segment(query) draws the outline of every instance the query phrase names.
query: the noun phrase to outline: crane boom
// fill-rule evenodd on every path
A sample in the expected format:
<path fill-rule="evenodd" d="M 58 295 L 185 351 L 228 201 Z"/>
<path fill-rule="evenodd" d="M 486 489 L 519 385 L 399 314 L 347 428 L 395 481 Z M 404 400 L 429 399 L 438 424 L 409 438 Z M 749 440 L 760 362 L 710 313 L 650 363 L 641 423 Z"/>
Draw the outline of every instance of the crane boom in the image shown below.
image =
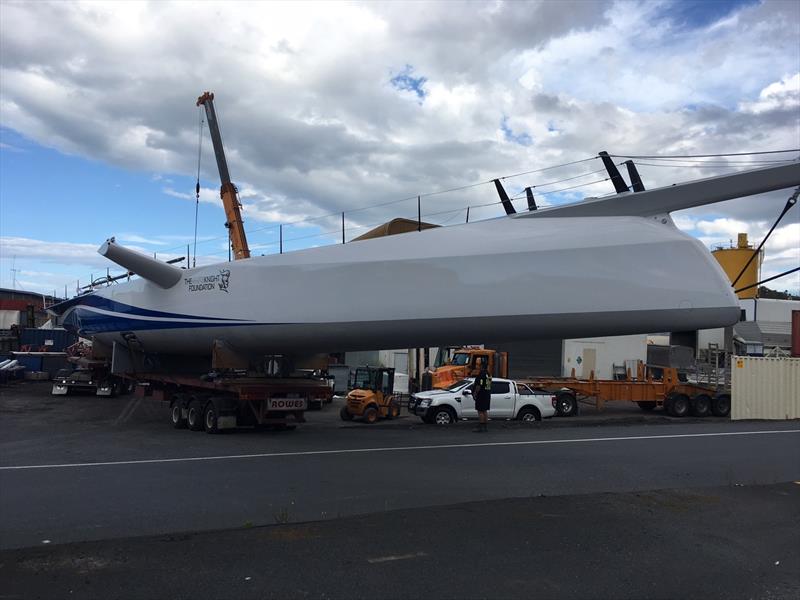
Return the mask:
<path fill-rule="evenodd" d="M 213 145 L 221 182 L 220 194 L 227 218 L 226 226 L 230 231 L 231 246 L 236 260 L 250 258 L 250 253 L 241 216 L 240 205 L 238 200 L 236 187 L 231 181 L 213 102 L 214 94 L 207 91 L 197 99 L 197 106 L 204 105 L 206 116 Z"/>

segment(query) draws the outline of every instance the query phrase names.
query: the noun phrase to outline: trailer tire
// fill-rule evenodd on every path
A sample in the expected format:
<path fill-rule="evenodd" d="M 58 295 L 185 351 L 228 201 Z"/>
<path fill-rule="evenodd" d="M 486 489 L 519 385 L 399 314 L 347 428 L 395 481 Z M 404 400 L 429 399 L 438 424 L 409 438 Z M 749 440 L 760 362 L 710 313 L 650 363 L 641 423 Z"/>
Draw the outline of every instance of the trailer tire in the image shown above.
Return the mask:
<path fill-rule="evenodd" d="M 696 417 L 705 417 L 711 415 L 711 408 L 712 400 L 707 394 L 701 394 L 691 398 L 690 410 L 692 415 Z"/>
<path fill-rule="evenodd" d="M 216 434 L 220 432 L 218 425 L 218 411 L 213 401 L 210 401 L 206 406 L 203 412 L 203 426 L 206 433 L 212 434 Z"/>
<path fill-rule="evenodd" d="M 379 411 L 375 406 L 371 405 L 365 409 L 362 417 L 365 423 L 370 424 L 374 424 L 379 418 Z"/>
<path fill-rule="evenodd" d="M 353 416 L 348 410 L 346 406 L 343 406 L 340 411 L 340 418 L 344 421 L 351 421 L 353 420 Z"/>
<path fill-rule="evenodd" d="M 558 415 L 566 417 L 575 415 L 578 411 L 578 403 L 575 395 L 571 392 L 561 392 L 556 397 L 556 410 Z"/>
<path fill-rule="evenodd" d="M 723 417 L 729 416 L 731 407 L 731 399 L 729 394 L 721 394 L 714 397 L 711 403 L 711 410 L 714 416 Z"/>
<path fill-rule="evenodd" d="M 178 429 L 185 429 L 187 425 L 186 419 L 182 415 L 182 402 L 180 399 L 176 399 L 171 403 L 170 410 L 170 415 L 171 421 L 173 428 Z"/>
<path fill-rule="evenodd" d="M 642 411 L 648 412 L 652 411 L 656 408 L 657 404 L 655 401 L 638 401 L 637 404 Z"/>
<path fill-rule="evenodd" d="M 670 416 L 681 418 L 688 415 L 690 408 L 690 399 L 684 394 L 677 393 L 679 394 L 670 394 L 666 400 L 665 405 Z"/>
<path fill-rule="evenodd" d="M 189 429 L 193 431 L 200 431 L 203 427 L 203 412 L 201 403 L 197 400 L 192 400 L 189 404 L 187 415 L 187 424 Z"/>

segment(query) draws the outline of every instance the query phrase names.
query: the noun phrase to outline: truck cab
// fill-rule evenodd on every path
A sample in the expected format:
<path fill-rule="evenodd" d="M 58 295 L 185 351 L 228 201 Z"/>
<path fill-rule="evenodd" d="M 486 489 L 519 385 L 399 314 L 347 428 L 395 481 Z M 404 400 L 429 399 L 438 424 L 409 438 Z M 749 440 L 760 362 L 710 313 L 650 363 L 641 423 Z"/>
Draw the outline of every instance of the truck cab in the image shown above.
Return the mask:
<path fill-rule="evenodd" d="M 423 390 L 443 389 L 465 378 L 477 376 L 480 372 L 481 364 L 485 362 L 489 373 L 495 377 L 508 377 L 508 354 L 491 349 L 466 347 L 455 350 L 451 358 L 444 361 L 433 370 L 423 375 Z"/>

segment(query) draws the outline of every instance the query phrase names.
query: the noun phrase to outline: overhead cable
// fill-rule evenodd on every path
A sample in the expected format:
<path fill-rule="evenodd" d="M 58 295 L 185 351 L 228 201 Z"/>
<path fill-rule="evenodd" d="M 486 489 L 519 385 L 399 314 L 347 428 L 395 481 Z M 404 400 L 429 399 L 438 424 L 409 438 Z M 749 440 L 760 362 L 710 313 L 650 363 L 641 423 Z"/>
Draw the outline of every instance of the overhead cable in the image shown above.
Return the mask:
<path fill-rule="evenodd" d="M 703 154 L 691 155 L 626 155 L 610 154 L 609 156 L 621 158 L 640 159 L 669 158 L 705 158 L 714 157 L 737 156 L 763 155 L 770 154 L 776 154 L 794 152 L 800 152 L 800 148 L 796 148 L 794 149 L 750 152 L 734 153 Z"/>
<path fill-rule="evenodd" d="M 795 205 L 800 194 L 800 187 L 799 185 L 788 199 L 784 207 L 776 220 L 758 247 L 751 255 L 749 259 L 745 264 L 731 285 L 734 287 L 747 269 L 753 260 L 759 253 L 770 236 L 787 212 Z"/>

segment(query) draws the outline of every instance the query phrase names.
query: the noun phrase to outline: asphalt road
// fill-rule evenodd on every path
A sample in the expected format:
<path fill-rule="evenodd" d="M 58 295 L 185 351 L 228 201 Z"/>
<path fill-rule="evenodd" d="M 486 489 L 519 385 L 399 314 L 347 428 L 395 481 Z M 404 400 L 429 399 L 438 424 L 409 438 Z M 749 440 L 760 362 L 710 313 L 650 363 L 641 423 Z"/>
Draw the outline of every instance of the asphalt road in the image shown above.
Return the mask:
<path fill-rule="evenodd" d="M 408 417 L 380 427 L 341 423 L 335 406 L 309 415 L 310 423 L 292 432 L 245 431 L 215 436 L 169 428 L 163 409 L 131 399 L 53 398 L 34 386 L 0 397 L 0 573 L 4 596 L 168 597 L 349 597 L 528 597 L 534 588 L 544 597 L 675 597 L 688 590 L 717 597 L 790 597 L 791 582 L 799 584 L 800 527 L 798 523 L 800 467 L 800 423 L 732 422 L 718 419 L 686 421 L 621 412 L 617 421 L 559 419 L 536 425 L 492 421 L 489 434 L 473 434 L 469 423 L 438 429 Z M 784 568 L 767 568 L 774 554 Z M 577 563 L 589 579 L 574 576 Z M 705 584 L 708 575 L 725 584 Z"/>
<path fill-rule="evenodd" d="M 116 419 L 105 413 L 93 423 L 88 417 L 97 413 L 90 403 L 75 397 L 72 406 L 85 408 L 84 419 L 50 424 L 34 410 L 19 411 L 15 428 L 0 444 L 0 548 L 35 546 L 46 540 L 57 543 L 329 519 L 389 510 L 453 504 L 467 501 L 742 484 L 764 484 L 800 480 L 800 426 L 793 423 L 680 423 L 570 428 L 493 423 L 489 434 L 474 434 L 466 423 L 447 429 L 421 425 L 411 419 L 391 427 L 342 426 L 333 407 L 325 408 L 329 417 L 310 415 L 318 423 L 289 432 L 244 432 L 215 436 L 168 428 L 163 412 L 142 407 L 125 421 L 135 401 L 121 398 Z M 26 400 L 28 410 L 50 399 L 34 396 Z"/>
<path fill-rule="evenodd" d="M 304 524 L 279 525 L 212 532 L 103 541 L 0 552 L 0 576 L 3 598 L 239 598 L 366 598 L 370 599 L 431 598 L 616 598 L 674 598 L 795 600 L 800 580 L 800 485 L 788 483 L 770 486 L 714 488 L 500 500 L 391 512 Z"/>

